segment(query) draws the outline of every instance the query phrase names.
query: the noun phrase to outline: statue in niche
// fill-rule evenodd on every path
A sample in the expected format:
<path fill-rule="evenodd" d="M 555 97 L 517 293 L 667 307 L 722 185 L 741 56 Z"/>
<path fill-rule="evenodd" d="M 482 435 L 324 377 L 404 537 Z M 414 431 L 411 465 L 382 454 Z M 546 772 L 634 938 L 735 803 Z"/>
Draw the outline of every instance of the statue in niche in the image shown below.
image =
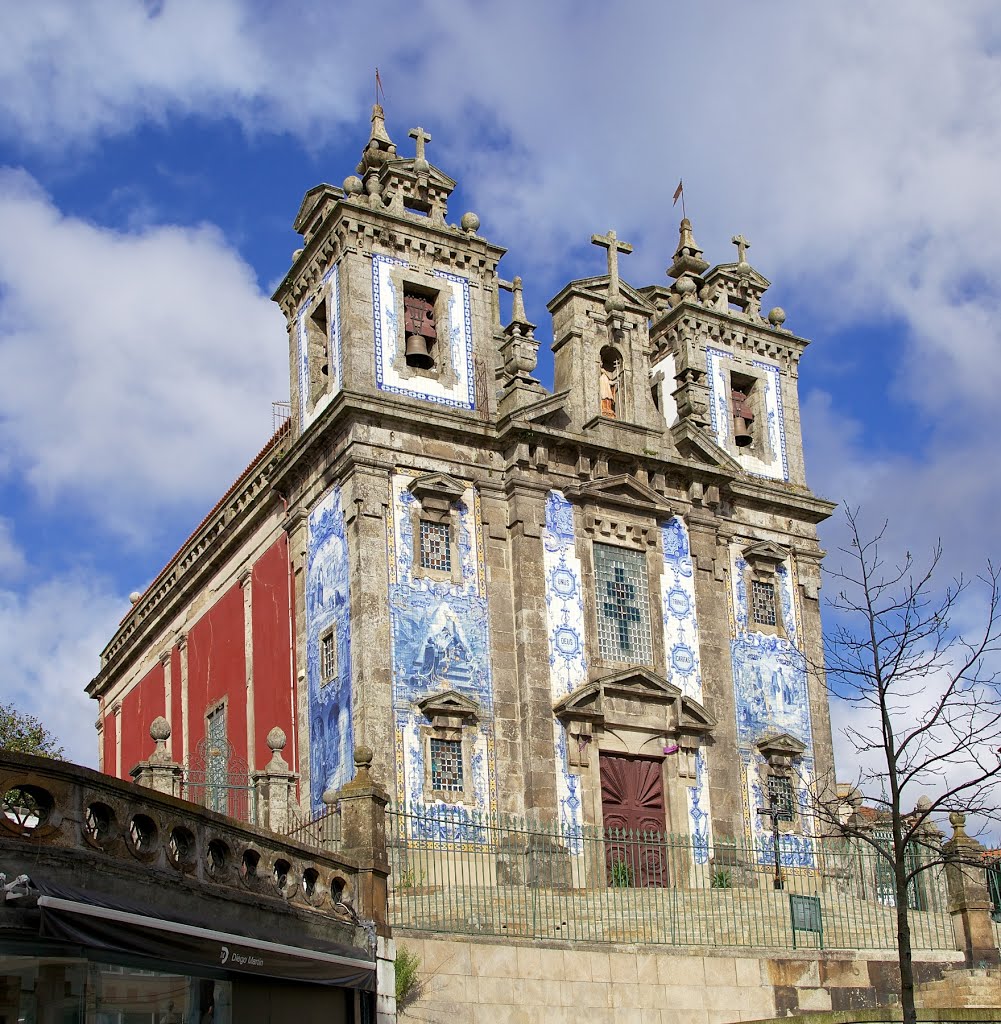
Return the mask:
<path fill-rule="evenodd" d="M 614 350 L 605 348 L 601 353 L 601 365 L 599 377 L 599 392 L 601 415 L 611 418 L 617 418 L 617 401 L 619 386 L 619 369 L 620 361 L 618 355 Z"/>

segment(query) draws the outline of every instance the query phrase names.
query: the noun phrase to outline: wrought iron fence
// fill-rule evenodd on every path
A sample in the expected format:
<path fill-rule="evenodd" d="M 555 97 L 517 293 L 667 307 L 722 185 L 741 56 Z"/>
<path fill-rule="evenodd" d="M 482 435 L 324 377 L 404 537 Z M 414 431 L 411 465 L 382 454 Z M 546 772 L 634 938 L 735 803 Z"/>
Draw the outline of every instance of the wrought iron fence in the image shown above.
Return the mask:
<path fill-rule="evenodd" d="M 390 913 L 393 926 L 455 933 L 594 941 L 742 947 L 894 949 L 897 941 L 893 891 L 886 886 L 888 863 L 868 845 L 842 840 L 789 836 L 780 841 L 781 891 L 774 887 L 774 853 L 770 838 L 764 843 L 730 839 L 694 843 L 689 836 L 536 823 L 512 817 L 488 818 L 450 807 L 387 812 L 387 840 L 391 871 Z M 944 871 L 935 865 L 919 875 L 910 895 L 912 943 L 918 949 L 953 949 L 955 940 L 947 905 Z"/>
<path fill-rule="evenodd" d="M 251 824 L 256 824 L 256 802 L 247 763 L 233 754 L 231 745 L 226 740 L 201 740 L 185 767 L 181 787 L 181 797 L 211 810 Z"/>
<path fill-rule="evenodd" d="M 290 825 L 285 833 L 289 838 L 329 851 L 339 850 L 341 843 L 341 819 L 338 806 L 334 805 L 324 812 L 312 818 L 304 819 L 295 810 L 290 808 Z"/>

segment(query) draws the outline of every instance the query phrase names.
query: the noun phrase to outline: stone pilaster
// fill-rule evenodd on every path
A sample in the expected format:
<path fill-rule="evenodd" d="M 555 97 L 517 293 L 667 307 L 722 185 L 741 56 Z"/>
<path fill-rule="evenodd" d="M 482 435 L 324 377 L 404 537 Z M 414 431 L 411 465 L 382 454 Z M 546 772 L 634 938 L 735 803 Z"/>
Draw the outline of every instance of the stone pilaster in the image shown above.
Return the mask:
<path fill-rule="evenodd" d="M 954 812 L 948 816 L 954 831 L 953 836 L 941 847 L 945 859 L 950 911 L 952 916 L 957 948 L 964 953 L 967 967 L 997 966 L 1001 961 L 990 915 L 992 904 L 987 886 L 983 863 L 985 848 L 965 833 L 965 814 Z"/>
<path fill-rule="evenodd" d="M 286 835 L 294 822 L 295 789 L 299 776 L 291 770 L 281 753 L 288 741 L 283 730 L 276 726 L 268 733 L 267 744 L 272 753 L 271 759 L 265 769 L 252 771 L 251 776 L 257 810 L 257 824 L 277 834 Z"/>
<path fill-rule="evenodd" d="M 359 745 L 354 754 L 355 777 L 337 792 L 341 822 L 341 853 L 358 861 L 358 873 L 356 877 L 355 908 L 359 915 L 374 922 L 379 935 L 388 937 L 390 933 L 388 918 L 388 885 L 389 865 L 386 848 L 386 830 L 385 811 L 389 798 L 387 791 L 372 778 L 370 770 L 373 757 L 371 749 Z"/>

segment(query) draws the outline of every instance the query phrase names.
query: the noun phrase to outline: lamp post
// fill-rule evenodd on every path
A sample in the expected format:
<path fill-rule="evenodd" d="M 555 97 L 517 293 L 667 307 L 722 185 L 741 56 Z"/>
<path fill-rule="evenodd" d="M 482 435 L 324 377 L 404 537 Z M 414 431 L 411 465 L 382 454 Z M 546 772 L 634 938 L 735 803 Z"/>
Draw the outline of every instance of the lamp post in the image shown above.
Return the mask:
<path fill-rule="evenodd" d="M 784 887 L 780 861 L 779 833 L 779 822 L 792 820 L 792 814 L 774 791 L 769 791 L 769 807 L 757 808 L 757 814 L 769 817 L 771 821 L 771 828 L 773 839 L 774 871 L 773 888 L 781 891 Z"/>

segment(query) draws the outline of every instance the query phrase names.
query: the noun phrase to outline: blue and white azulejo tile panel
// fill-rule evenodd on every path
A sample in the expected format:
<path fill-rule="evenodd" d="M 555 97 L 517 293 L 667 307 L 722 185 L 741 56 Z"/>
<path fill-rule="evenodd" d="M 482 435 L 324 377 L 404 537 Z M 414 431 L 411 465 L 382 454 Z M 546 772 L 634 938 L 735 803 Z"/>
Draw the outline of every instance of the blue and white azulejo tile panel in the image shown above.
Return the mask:
<path fill-rule="evenodd" d="M 343 378 L 340 318 L 339 265 L 335 263 L 324 273 L 318 295 L 306 300 L 298 311 L 296 320 L 299 393 L 299 422 L 300 432 L 306 429 L 341 390 Z M 329 385 L 325 394 L 320 397 L 313 408 L 308 408 L 310 391 L 310 374 L 307 318 L 316 304 L 324 302 L 329 290 L 329 320 L 327 344 L 328 348 L 327 357 Z"/>
<path fill-rule="evenodd" d="M 668 679 L 681 690 L 684 695 L 702 703 L 703 699 L 698 622 L 694 581 L 694 569 L 687 526 L 682 518 L 676 516 L 660 525 L 665 569 L 661 577 L 664 642 Z M 697 864 L 708 860 L 711 838 L 708 769 L 703 753 L 699 751 L 696 756 L 696 782 L 688 790 L 689 827 Z"/>
<path fill-rule="evenodd" d="M 310 731 L 310 803 L 314 812 L 323 810 L 322 795 L 327 788 L 337 788 L 350 780 L 353 774 L 353 755 L 351 671 L 351 643 L 348 552 L 340 490 L 335 486 L 313 507 L 308 519 L 306 573 L 307 676 Z M 319 639 L 332 630 L 335 652 L 336 674 L 326 680 L 322 674 Z"/>
<path fill-rule="evenodd" d="M 554 704 L 587 682 L 587 668 L 581 562 L 576 553 L 573 509 L 561 491 L 553 490 L 547 495 L 543 549 L 551 689 Z M 570 773 L 568 765 L 565 729 L 554 716 L 554 737 L 559 805 L 564 826 L 571 829 L 579 828 L 582 822 L 579 777 Z"/>
<path fill-rule="evenodd" d="M 391 515 L 388 524 L 390 622 L 393 672 L 392 697 L 397 730 L 398 794 L 401 806 L 423 804 L 424 758 L 419 729 L 430 724 L 415 707 L 418 700 L 435 693 L 455 691 L 475 700 L 480 708 L 471 766 L 476 807 L 455 805 L 460 811 L 490 812 L 494 809 L 492 753 L 493 737 L 493 695 L 490 661 L 490 632 L 480 531 L 479 497 L 470 485 L 457 504 L 460 581 L 436 580 L 414 573 L 414 515 L 416 500 L 408 489 L 415 476 L 399 471 L 393 474 Z"/>
<path fill-rule="evenodd" d="M 769 457 L 766 461 L 748 449 L 733 449 L 733 420 L 728 406 L 729 396 L 726 366 L 733 361 L 732 355 L 724 350 L 708 347 L 706 351 L 707 381 L 709 389 L 709 402 L 712 427 L 720 445 L 731 452 L 744 469 L 755 475 L 775 479 L 789 480 L 783 404 L 781 390 L 780 370 L 776 365 L 755 359 L 753 365 L 761 374 L 764 387 L 764 403 L 769 443 Z"/>
<path fill-rule="evenodd" d="M 407 260 L 376 254 L 372 258 L 372 289 L 376 382 L 379 390 L 411 397 L 451 407 L 471 410 L 475 408 L 472 324 L 468 278 L 436 269 L 434 274 L 447 296 L 447 338 L 454 384 L 448 388 L 440 379 L 419 375 L 403 378 L 395 367 L 402 336 L 403 296 L 393 278 L 393 267 L 409 267 Z"/>

